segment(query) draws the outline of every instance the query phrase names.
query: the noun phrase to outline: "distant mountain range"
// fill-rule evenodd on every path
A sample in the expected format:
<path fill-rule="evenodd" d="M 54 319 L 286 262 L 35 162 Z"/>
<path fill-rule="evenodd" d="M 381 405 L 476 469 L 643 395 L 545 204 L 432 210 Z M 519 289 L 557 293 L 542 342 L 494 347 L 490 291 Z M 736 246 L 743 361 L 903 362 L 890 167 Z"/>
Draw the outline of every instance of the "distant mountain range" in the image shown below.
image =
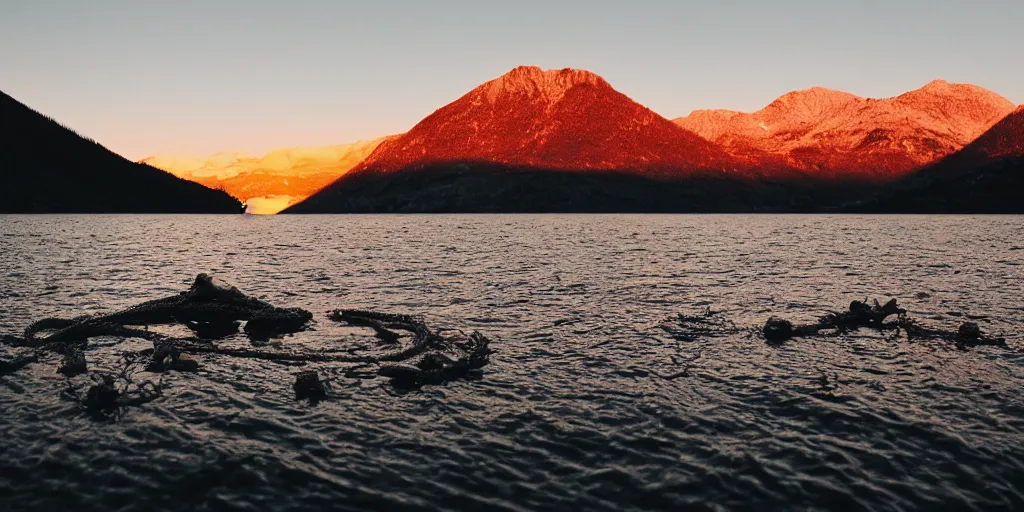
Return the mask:
<path fill-rule="evenodd" d="M 758 112 L 744 113 L 721 110 L 696 111 L 674 121 L 679 125 L 721 145 L 732 154 L 757 156 L 766 153 L 783 157 L 788 165 L 816 175 L 843 179 L 853 177 L 883 181 L 899 177 L 936 161 L 964 147 L 1014 110 L 1014 104 L 993 92 L 972 85 L 952 84 L 938 80 L 919 89 L 890 99 L 865 99 L 848 93 L 821 88 L 816 88 L 788 93 Z"/>
<path fill-rule="evenodd" d="M 328 187 L 285 212 L 352 211 L 586 211 L 629 208 L 624 202 L 645 201 L 639 190 L 621 199 L 606 193 L 601 182 L 610 179 L 607 187 L 622 188 L 622 183 L 719 181 L 745 178 L 742 161 L 729 155 L 722 147 L 685 130 L 614 90 L 606 81 L 591 72 L 567 69 L 546 72 L 534 67 L 518 67 L 500 78 L 487 82 L 429 116 L 406 133 L 383 142 L 365 161 Z M 589 192 L 584 195 L 582 187 L 587 182 Z"/>
<path fill-rule="evenodd" d="M 698 111 L 670 122 L 618 92 L 596 74 L 571 69 L 544 71 L 534 67 L 520 67 L 475 89 L 421 121 L 408 132 L 385 141 L 359 165 L 305 201 L 287 209 L 286 213 L 339 212 L 707 212 L 834 211 L 904 211 L 883 197 L 889 188 L 924 192 L 920 185 L 909 185 L 929 167 L 956 153 L 1016 110 L 1010 101 L 980 87 L 935 81 L 918 90 L 890 99 L 867 99 L 818 87 L 786 94 L 759 112 Z M 950 180 L 965 180 L 972 174 L 969 168 Z M 973 158 L 974 165 L 988 165 L 992 158 Z"/>
<path fill-rule="evenodd" d="M 1018 201 L 1024 164 L 1024 112 L 999 95 L 976 86 L 936 81 L 892 99 L 869 99 L 820 87 L 787 93 L 756 113 L 701 109 L 671 122 L 622 94 L 595 73 L 570 69 L 544 71 L 535 67 L 519 67 L 476 88 L 427 117 L 404 134 L 344 145 L 277 150 L 261 157 L 225 152 L 205 159 L 189 155 L 156 155 L 134 165 L 5 96 L 0 96 L 4 140 L 0 144 L 0 178 L 4 179 L 4 211 L 238 211 L 238 202 L 175 176 L 223 190 L 259 213 L 389 212 L 1024 212 L 1024 202 Z"/>
<path fill-rule="evenodd" d="M 242 205 L 229 195 L 174 176 L 151 166 L 130 162 L 91 140 L 84 138 L 0 91 L 0 213 L 88 213 L 115 212 L 158 213 L 238 213 Z"/>
<path fill-rule="evenodd" d="M 298 147 L 273 151 L 261 157 L 239 153 L 218 153 L 205 159 L 190 155 L 161 155 L 145 158 L 140 162 L 168 171 L 176 176 L 196 182 L 211 188 L 221 189 L 247 204 L 249 213 L 272 214 L 306 198 L 332 182 L 365 159 L 385 138 L 381 138 L 350 144 L 321 147 Z"/>

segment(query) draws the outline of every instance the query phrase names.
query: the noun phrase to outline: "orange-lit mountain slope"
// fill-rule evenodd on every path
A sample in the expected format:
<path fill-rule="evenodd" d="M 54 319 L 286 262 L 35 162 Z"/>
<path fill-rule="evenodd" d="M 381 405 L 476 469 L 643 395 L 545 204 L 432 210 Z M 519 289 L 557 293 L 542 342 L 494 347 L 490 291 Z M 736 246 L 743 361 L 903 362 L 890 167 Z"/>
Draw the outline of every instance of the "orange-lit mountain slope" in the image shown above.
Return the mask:
<path fill-rule="evenodd" d="M 239 153 L 219 153 L 205 159 L 191 155 L 159 155 L 147 158 L 141 161 L 181 177 L 214 188 L 222 189 L 249 205 L 248 211 L 255 213 L 276 213 L 289 205 L 302 200 L 332 182 L 366 158 L 385 138 L 381 138 L 352 144 L 313 148 L 302 147 L 276 150 L 260 157 Z"/>
<path fill-rule="evenodd" d="M 936 80 L 920 89 L 889 99 L 866 99 L 848 93 L 821 88 L 816 88 L 788 93 L 758 112 L 748 113 L 720 110 L 701 110 L 675 120 L 676 124 L 722 145 L 735 155 L 748 155 L 763 152 L 780 156 L 793 167 L 833 177 L 856 176 L 884 179 L 894 179 L 938 161 L 962 148 L 1012 111 L 1015 106 L 1003 97 L 977 86 L 951 83 Z"/>
<path fill-rule="evenodd" d="M 1024 105 L 1022 105 L 956 154 L 941 163 L 943 167 L 965 169 L 1006 159 L 1024 157 Z"/>
<path fill-rule="evenodd" d="M 498 168 L 569 173 L 610 172 L 665 179 L 680 179 L 699 176 L 730 177 L 742 173 L 745 163 L 729 155 L 719 146 L 681 128 L 615 90 L 602 78 L 592 72 L 570 69 L 544 71 L 535 67 L 519 67 L 496 79 L 485 83 L 427 117 L 406 133 L 383 142 L 371 155 L 347 175 L 294 209 L 306 211 L 329 211 L 334 208 L 331 203 L 344 187 L 343 183 L 359 176 L 410 172 L 442 166 L 457 166 L 469 170 Z"/>
<path fill-rule="evenodd" d="M 1020 200 L 1024 187 L 1024 105 L 1006 117 L 960 151 L 931 166 L 909 176 L 865 201 L 857 201 L 849 210 L 878 212 L 975 213 L 1024 213 L 1024 201 Z"/>
<path fill-rule="evenodd" d="M 682 174 L 699 170 L 723 171 L 734 165 L 719 147 L 675 126 L 671 122 L 616 91 L 602 78 L 592 72 L 570 69 L 544 71 L 536 67 L 518 67 L 501 77 L 484 84 L 424 119 L 407 133 L 384 143 L 355 170 L 394 171 L 445 162 L 483 162 L 555 170 L 621 170 Z"/>

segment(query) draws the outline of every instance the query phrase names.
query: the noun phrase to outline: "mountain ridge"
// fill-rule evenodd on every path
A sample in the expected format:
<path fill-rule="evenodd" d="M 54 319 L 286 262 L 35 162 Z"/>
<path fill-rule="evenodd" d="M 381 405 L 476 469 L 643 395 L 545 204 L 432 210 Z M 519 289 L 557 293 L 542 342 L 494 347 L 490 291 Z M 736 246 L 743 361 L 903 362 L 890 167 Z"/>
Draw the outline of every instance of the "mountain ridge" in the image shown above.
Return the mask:
<path fill-rule="evenodd" d="M 648 180 L 718 179 L 751 180 L 749 160 L 728 155 L 720 146 L 678 126 L 616 90 L 605 80 L 592 72 L 570 69 L 546 70 L 524 65 L 482 84 L 424 118 L 409 131 L 384 142 L 352 171 L 300 204 L 288 208 L 285 213 L 334 211 L 351 191 L 349 184 L 377 179 L 395 183 L 386 200 L 399 200 L 393 189 L 407 189 L 414 197 L 422 197 L 422 188 L 439 176 L 446 176 L 443 186 L 431 182 L 432 189 L 447 194 L 480 194 L 492 201 L 514 204 L 512 200 L 494 194 L 512 194 L 528 185 L 525 176 L 546 180 L 545 171 L 567 176 L 599 173 L 609 179 L 594 181 L 593 193 L 600 196 L 602 183 L 624 182 L 613 176 L 621 174 L 635 175 Z M 561 186 L 570 178 L 548 180 Z M 423 170 L 433 170 L 438 176 L 424 175 Z M 491 180 L 491 192 L 487 191 L 486 181 Z M 585 204 L 587 198 L 572 199 Z"/>
<path fill-rule="evenodd" d="M 0 212 L 15 213 L 236 213 L 240 212 L 241 204 L 226 194 L 177 177 L 153 167 L 128 161 L 95 141 L 83 136 L 0 91 L 0 208 Z"/>
<path fill-rule="evenodd" d="M 1024 203 L 1019 199 L 1024 186 L 1024 107 L 1018 107 L 1015 111 L 997 123 L 970 144 L 939 162 L 907 177 L 888 188 L 844 207 L 845 211 L 862 212 L 907 213 L 912 212 L 935 213 L 1024 213 Z"/>
<path fill-rule="evenodd" d="M 919 89 L 886 99 L 863 98 L 846 92 L 818 87 L 789 92 L 781 96 L 759 111 L 749 113 L 719 110 L 698 110 L 685 117 L 674 119 L 676 124 L 722 145 L 734 155 L 759 151 L 785 158 L 787 163 L 801 170 L 834 176 L 855 175 L 884 180 L 894 179 L 938 161 L 962 148 L 1012 111 L 1015 106 L 1000 95 L 977 86 L 934 80 Z"/>

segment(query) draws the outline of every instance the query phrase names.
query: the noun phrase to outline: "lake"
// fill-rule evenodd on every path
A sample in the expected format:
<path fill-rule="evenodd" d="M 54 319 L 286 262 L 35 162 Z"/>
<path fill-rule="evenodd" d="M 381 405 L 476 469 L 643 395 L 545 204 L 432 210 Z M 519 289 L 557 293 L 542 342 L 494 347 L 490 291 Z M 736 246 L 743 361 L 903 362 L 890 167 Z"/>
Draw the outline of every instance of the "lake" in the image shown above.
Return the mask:
<path fill-rule="evenodd" d="M 370 337 L 330 322 L 326 313 L 344 307 L 423 315 L 430 324 L 484 333 L 495 350 L 481 380 L 459 380 L 411 391 L 395 389 L 383 378 L 345 378 L 345 364 L 310 364 L 332 380 L 330 398 L 316 405 L 296 400 L 291 387 L 297 367 L 215 355 L 201 356 L 199 373 L 163 373 L 163 397 L 125 411 L 117 421 L 97 421 L 60 396 L 67 385 L 52 354 L 0 381 L 0 497 L 11 510 L 221 509 L 322 508 L 361 510 L 727 510 L 736 509 L 1007 510 L 1024 508 L 1024 238 L 1024 216 L 470 215 L 322 216 L 45 216 L 0 216 L 0 334 L 17 334 L 38 318 L 108 312 L 185 290 L 199 272 L 211 273 L 274 305 L 305 308 L 315 313 L 314 329 L 271 342 L 274 348 L 332 349 Z M 896 299 L 924 324 L 953 327 L 972 317 L 985 331 L 1007 337 L 1011 348 L 986 347 L 958 350 L 948 342 L 892 340 L 873 331 L 768 346 L 757 332 L 770 315 L 807 322 L 863 298 Z M 680 342 L 658 326 L 682 313 L 695 315 L 709 307 L 742 328 L 739 334 Z M 98 337 L 86 352 L 92 370 L 113 369 L 119 353 L 147 342 Z M 22 349 L 0 347 L 0 357 L 10 357 Z"/>

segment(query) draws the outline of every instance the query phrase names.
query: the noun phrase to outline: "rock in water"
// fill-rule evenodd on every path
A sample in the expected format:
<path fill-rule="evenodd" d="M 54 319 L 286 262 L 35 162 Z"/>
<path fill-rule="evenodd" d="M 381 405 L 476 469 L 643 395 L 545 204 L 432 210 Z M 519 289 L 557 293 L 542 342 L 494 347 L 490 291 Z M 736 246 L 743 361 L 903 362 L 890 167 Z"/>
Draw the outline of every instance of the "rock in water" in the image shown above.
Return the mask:
<path fill-rule="evenodd" d="M 114 386 L 114 379 L 104 374 L 100 382 L 90 387 L 87 391 L 84 404 L 87 409 L 93 411 L 110 411 L 117 408 L 119 395 L 118 391 Z"/>
<path fill-rule="evenodd" d="M 320 380 L 317 371 L 306 371 L 296 374 L 296 380 L 293 386 L 297 400 L 303 400 L 318 401 L 323 399 L 326 395 L 326 390 L 325 383 Z"/>
<path fill-rule="evenodd" d="M 957 337 L 964 342 L 976 342 L 982 339 L 982 334 L 979 326 L 977 323 L 969 322 L 965 322 L 959 326 Z"/>
<path fill-rule="evenodd" d="M 773 343 L 780 343 L 788 340 L 793 336 L 794 332 L 793 324 L 787 320 L 772 317 L 768 320 L 763 328 L 763 334 L 766 340 Z"/>

